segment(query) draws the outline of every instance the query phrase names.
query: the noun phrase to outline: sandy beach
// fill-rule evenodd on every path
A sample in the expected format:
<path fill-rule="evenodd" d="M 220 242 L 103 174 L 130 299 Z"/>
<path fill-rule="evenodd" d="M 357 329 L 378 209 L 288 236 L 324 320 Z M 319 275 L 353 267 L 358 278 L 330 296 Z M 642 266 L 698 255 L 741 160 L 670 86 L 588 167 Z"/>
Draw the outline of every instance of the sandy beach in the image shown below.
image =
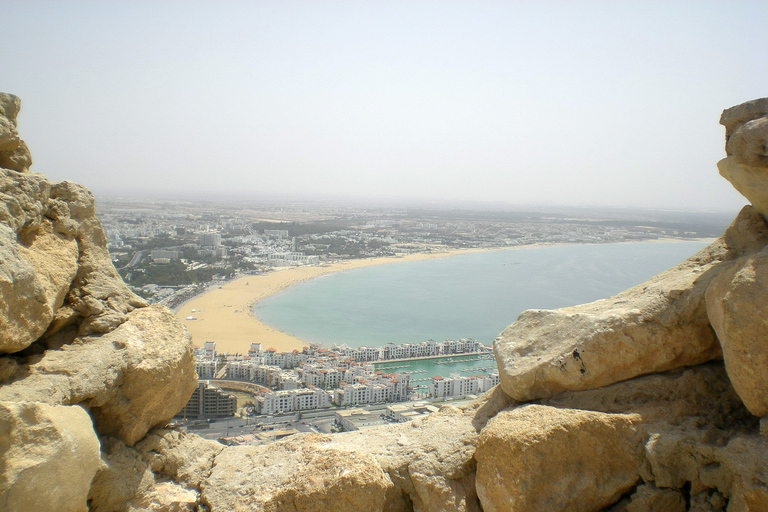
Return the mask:
<path fill-rule="evenodd" d="M 216 341 L 218 352 L 246 354 L 252 343 L 262 343 L 262 349 L 275 348 L 278 352 L 300 350 L 305 346 L 305 342 L 260 322 L 251 312 L 255 303 L 298 283 L 328 274 L 355 269 L 398 262 L 426 260 L 482 251 L 486 249 L 469 249 L 429 253 L 421 253 L 404 256 L 343 261 L 323 266 L 295 267 L 276 270 L 265 274 L 241 277 L 192 299 L 181 306 L 176 314 L 191 333 L 193 344 L 200 347 L 207 341 Z"/>
<path fill-rule="evenodd" d="M 295 267 L 279 269 L 264 274 L 242 277 L 196 297 L 185 303 L 175 313 L 191 333 L 193 344 L 200 347 L 207 341 L 216 341 L 218 352 L 246 354 L 252 343 L 262 343 L 262 349 L 274 348 L 279 352 L 301 350 L 307 343 L 302 340 L 275 329 L 259 321 L 252 313 L 253 306 L 259 301 L 300 282 L 337 272 L 391 263 L 426 260 L 476 252 L 504 250 L 529 249 L 543 246 L 537 244 L 504 248 L 455 250 L 430 253 L 421 253 L 398 257 L 349 260 L 321 266 Z M 659 239 L 654 242 L 681 242 L 681 239 Z M 715 239 L 699 239 L 710 243 Z M 565 244 L 547 244 L 551 246 Z"/>

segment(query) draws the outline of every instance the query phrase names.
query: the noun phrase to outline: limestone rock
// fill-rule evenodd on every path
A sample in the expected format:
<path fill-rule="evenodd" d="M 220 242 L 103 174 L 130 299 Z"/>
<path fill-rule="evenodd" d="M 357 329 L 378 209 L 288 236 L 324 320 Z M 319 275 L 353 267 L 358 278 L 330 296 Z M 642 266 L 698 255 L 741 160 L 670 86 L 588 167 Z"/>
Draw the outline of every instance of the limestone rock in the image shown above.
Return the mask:
<path fill-rule="evenodd" d="M 474 484 L 475 461 L 473 457 L 478 437 L 477 431 L 473 423 L 478 413 L 472 410 L 462 411 L 454 407 L 446 406 L 428 417 L 407 423 L 368 430 L 339 434 L 333 438 L 334 446 L 346 450 L 356 450 L 372 456 L 393 482 L 394 488 L 388 497 L 388 503 L 405 503 L 405 508 L 397 508 L 390 504 L 388 510 L 410 510 L 410 506 L 415 511 L 450 510 L 460 512 L 480 511 L 480 507 Z"/>
<path fill-rule="evenodd" d="M 729 181 L 741 194 L 745 196 L 764 217 L 768 218 L 768 148 L 768 98 L 762 98 L 733 107 L 724 111 L 719 122 L 726 127 L 726 158 L 717 163 L 721 175 Z"/>
<path fill-rule="evenodd" d="M 728 374 L 734 387 L 748 409 L 757 416 L 762 417 L 768 415 L 768 332 L 768 252 L 762 251 L 756 255 L 743 258 L 718 276 L 710 285 L 706 295 L 709 317 L 720 341 Z"/>
<path fill-rule="evenodd" d="M 204 439 L 198 436 L 170 429 L 159 429 L 149 433 L 144 439 L 137 444 L 136 448 L 148 463 L 154 473 L 199 490 L 202 481 L 208 477 L 215 458 L 225 447 L 220 443 Z"/>
<path fill-rule="evenodd" d="M 78 245 L 74 237 L 60 233 L 53 221 L 43 215 L 45 198 L 50 194 L 50 186 L 42 177 L 30 174 L 20 174 L 0 169 L 0 255 L 0 332 L 4 333 L 0 338 L 0 351 L 14 352 L 24 348 L 39 338 L 45 331 L 52 320 L 56 310 L 62 305 L 78 267 Z"/>
<path fill-rule="evenodd" d="M 639 377 L 594 390 L 566 392 L 551 398 L 540 400 L 541 404 L 560 408 L 585 410 L 615 414 L 638 414 L 645 424 L 664 422 L 680 424 L 693 417 L 697 425 L 703 422 L 715 428 L 727 428 L 733 422 L 750 421 L 749 415 L 732 386 L 722 362 L 714 362 L 708 364 Z"/>
<path fill-rule="evenodd" d="M 756 167 L 738 163 L 734 157 L 728 157 L 719 161 L 717 165 L 720 174 L 730 182 L 739 193 L 746 197 L 755 208 L 764 218 L 768 218 L 768 194 L 766 190 L 768 187 L 768 168 L 764 167 Z"/>
<path fill-rule="evenodd" d="M 132 311 L 119 327 L 107 334 L 79 337 L 59 350 L 48 350 L 41 356 L 33 356 L 16 370 L 13 381 L 0 387 L 0 400 L 31 400 L 55 404 L 81 404 L 89 408 L 99 433 L 113 435 L 132 445 L 143 437 L 151 428 L 163 425 L 185 406 L 196 384 L 196 374 L 189 333 L 167 308 L 154 305 Z"/>
<path fill-rule="evenodd" d="M 682 492 L 675 489 L 660 489 L 651 483 L 639 485 L 637 490 L 629 497 L 625 506 L 612 508 L 610 512 L 687 512 L 687 507 Z"/>
<path fill-rule="evenodd" d="M 171 482 L 158 482 L 147 490 L 143 491 L 129 501 L 126 505 L 125 512 L 143 512 L 147 511 L 158 512 L 199 512 L 199 496 L 195 491 L 182 487 Z"/>
<path fill-rule="evenodd" d="M 422 512 L 443 510 L 477 512 L 481 510 L 474 484 L 475 463 L 473 455 L 478 435 L 472 425 L 473 413 L 452 407 L 445 407 L 431 416 L 408 423 L 330 436 L 314 435 L 295 435 L 283 441 L 268 446 L 227 448 L 216 457 L 211 474 L 202 485 L 202 499 L 213 511 L 251 508 L 259 510 L 342 510 L 384 510 L 388 512 Z"/>
<path fill-rule="evenodd" d="M 720 124 L 726 127 L 726 143 L 730 138 L 731 134 L 740 126 L 752 120 L 762 117 L 768 116 L 768 98 L 762 98 L 760 99 L 752 100 L 730 108 L 723 111 L 720 118 Z"/>
<path fill-rule="evenodd" d="M 481 433 L 475 456 L 477 460 L 477 492 L 485 512 L 516 510 L 587 512 L 596 511 L 612 504 L 639 482 L 642 459 L 640 435 L 635 426 L 641 419 L 635 415 L 621 415 L 561 409 L 537 405 L 526 405 L 510 411 L 504 411 L 491 420 Z"/>
<path fill-rule="evenodd" d="M 154 476 L 147 462 L 143 460 L 140 453 L 136 450 L 128 447 L 119 440 L 105 436 L 101 438 L 101 464 L 91 486 L 88 497 L 91 512 L 116 512 L 126 510 L 128 502 L 136 496 L 144 492 L 149 492 L 155 482 Z"/>
<path fill-rule="evenodd" d="M 89 495 L 90 512 L 129 512 L 150 510 L 160 512 L 196 512 L 200 494 L 197 490 L 184 487 L 169 480 L 162 474 L 154 471 L 144 452 L 128 447 L 116 438 L 102 437 L 102 465 L 93 481 Z M 186 453 L 191 460 L 195 454 Z M 206 442 L 195 436 L 201 442 Z"/>
<path fill-rule="evenodd" d="M 310 435 L 293 435 L 286 440 L 263 446 L 227 448 L 217 456 L 211 475 L 203 487 L 203 502 L 214 512 L 238 510 L 287 511 L 292 512 L 330 510 L 337 512 L 356 512 L 360 511 L 381 512 L 384 508 L 385 496 L 394 485 L 371 456 L 360 452 L 342 450 L 333 446 L 330 436 Z"/>
<path fill-rule="evenodd" d="M 67 182 L 52 184 L 39 174 L 21 173 L 0 169 L 0 289 L 0 352 L 18 352 L 45 335 L 53 334 L 65 326 L 79 322 L 80 333 L 105 332 L 118 326 L 125 318 L 125 314 L 147 304 L 127 289 L 115 270 L 108 253 L 104 233 L 95 215 L 93 195 L 81 186 Z"/>
<path fill-rule="evenodd" d="M 708 320 L 704 295 L 710 282 L 724 267 L 723 263 L 760 250 L 768 244 L 768 228 L 753 208 L 745 208 L 721 238 L 680 265 L 612 298 L 555 311 L 533 310 L 525 312 L 496 339 L 494 347 L 502 387 L 507 394 L 519 402 L 552 396 L 567 390 L 592 389 L 645 374 L 666 371 L 678 367 L 696 365 L 721 357 L 721 351 Z"/>
<path fill-rule="evenodd" d="M 6 512 L 26 512 L 31 511 L 64 512 L 87 511 L 86 500 L 89 488 L 99 463 L 99 443 L 88 414 L 80 407 L 53 406 L 41 403 L 23 402 L 0 402 L 0 509 Z"/>
<path fill-rule="evenodd" d="M 32 163 L 30 153 L 25 143 L 19 138 L 17 130 L 17 116 L 21 106 L 20 99 L 15 95 L 4 93 L 0 93 L 0 167 L 19 172 L 27 172 Z"/>
<path fill-rule="evenodd" d="M 714 442 L 706 429 L 663 428 L 660 424 L 660 431 L 651 434 L 645 444 L 645 455 L 650 467 L 646 477 L 654 480 L 657 487 L 674 488 L 689 487 L 692 498 L 691 510 L 718 510 L 718 505 L 724 503 L 718 496 L 724 496 L 729 499 L 727 511 L 740 512 L 768 510 L 768 469 L 765 462 L 768 458 L 768 447 L 760 437 L 754 434 L 741 432 Z M 693 507 L 694 502 L 698 508 Z"/>

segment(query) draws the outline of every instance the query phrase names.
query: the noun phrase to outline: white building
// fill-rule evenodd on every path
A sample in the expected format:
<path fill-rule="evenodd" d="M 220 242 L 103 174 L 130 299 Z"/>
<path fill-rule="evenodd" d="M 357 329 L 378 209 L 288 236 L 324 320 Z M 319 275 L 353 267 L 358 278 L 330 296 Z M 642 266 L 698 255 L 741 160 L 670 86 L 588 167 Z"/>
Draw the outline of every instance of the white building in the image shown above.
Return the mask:
<path fill-rule="evenodd" d="M 480 394 L 491 389 L 491 388 L 499 383 L 499 377 L 497 371 L 487 376 L 461 376 L 457 374 L 453 374 L 448 378 L 444 378 L 440 376 L 433 377 L 429 386 L 429 393 L 431 398 L 461 397 L 472 394 L 473 395 Z"/>
<path fill-rule="evenodd" d="M 256 397 L 256 409 L 258 414 L 268 414 L 266 415 L 278 414 L 296 411 L 316 409 L 329 407 L 331 403 L 331 397 L 329 393 L 317 388 L 312 387 L 303 389 L 285 390 L 267 393 L 263 395 Z"/>
<path fill-rule="evenodd" d="M 334 402 L 340 406 L 388 402 L 407 401 L 410 378 L 409 374 L 395 374 L 393 375 L 375 375 L 369 378 L 356 377 L 357 382 L 351 383 L 342 382 L 334 392 Z"/>

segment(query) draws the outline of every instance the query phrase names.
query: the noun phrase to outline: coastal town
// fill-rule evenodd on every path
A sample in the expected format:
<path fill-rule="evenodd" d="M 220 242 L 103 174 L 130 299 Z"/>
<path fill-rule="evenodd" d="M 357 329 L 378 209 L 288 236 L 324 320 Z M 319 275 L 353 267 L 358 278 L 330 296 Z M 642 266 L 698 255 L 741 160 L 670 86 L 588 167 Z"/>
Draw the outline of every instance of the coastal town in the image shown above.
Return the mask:
<path fill-rule="evenodd" d="M 190 331 L 195 348 L 196 369 L 200 384 L 177 419 L 181 426 L 226 443 L 256 444 L 301 431 L 336 432 L 413 419 L 437 410 L 436 405 L 455 400 L 471 400 L 500 382 L 491 349 L 472 339 L 392 343 L 379 347 L 322 346 L 303 342 L 260 322 L 252 313 L 254 303 L 296 283 L 333 272 L 393 262 L 435 258 L 470 251 L 569 243 L 592 244 L 670 239 L 689 240 L 714 236 L 728 220 L 714 215 L 693 217 L 686 213 L 607 211 L 496 211 L 385 207 L 346 207 L 300 204 L 233 204 L 107 199 L 98 202 L 113 262 L 132 290 L 143 298 L 172 308 Z M 310 414 L 318 419 L 309 425 L 300 419 Z M 238 418 L 246 423 L 232 428 L 228 421 Z M 226 420 L 227 430 L 215 427 Z"/>
<path fill-rule="evenodd" d="M 666 239 L 687 240 L 719 236 L 730 221 L 726 215 L 667 211 L 575 208 L 567 209 L 494 210 L 485 205 L 473 206 L 477 209 L 453 207 L 343 206 L 318 203 L 258 202 L 156 200 L 100 197 L 97 203 L 99 216 L 106 231 L 110 253 L 121 276 L 139 296 L 172 308 L 205 290 L 209 285 L 244 275 L 260 274 L 277 268 L 324 265 L 336 262 L 419 254 L 426 255 L 458 250 L 508 248 L 550 244 L 593 244 Z"/>

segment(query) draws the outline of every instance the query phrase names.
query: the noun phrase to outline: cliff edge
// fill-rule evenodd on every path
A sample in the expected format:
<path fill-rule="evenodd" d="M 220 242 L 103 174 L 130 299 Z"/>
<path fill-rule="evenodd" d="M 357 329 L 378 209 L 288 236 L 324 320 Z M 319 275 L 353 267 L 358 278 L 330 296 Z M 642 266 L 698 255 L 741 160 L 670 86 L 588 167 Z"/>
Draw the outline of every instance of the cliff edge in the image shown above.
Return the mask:
<path fill-rule="evenodd" d="M 726 128 L 726 158 L 718 164 L 721 174 L 750 200 L 720 239 L 676 267 L 610 299 L 554 311 L 525 311 L 493 344 L 502 383 L 466 407 L 445 406 L 431 416 L 408 423 L 336 435 L 298 434 L 267 446 L 228 447 L 164 426 L 190 395 L 196 381 L 188 334 L 166 309 L 147 305 L 128 291 L 112 267 L 90 193 L 74 183 L 51 183 L 28 170 L 32 159 L 16 131 L 18 97 L 0 95 L 0 415 L 0 509 L 11 511 L 316 511 L 357 512 L 458 511 L 755 512 L 768 510 L 768 156 L 768 98 L 726 109 L 720 121 Z"/>

